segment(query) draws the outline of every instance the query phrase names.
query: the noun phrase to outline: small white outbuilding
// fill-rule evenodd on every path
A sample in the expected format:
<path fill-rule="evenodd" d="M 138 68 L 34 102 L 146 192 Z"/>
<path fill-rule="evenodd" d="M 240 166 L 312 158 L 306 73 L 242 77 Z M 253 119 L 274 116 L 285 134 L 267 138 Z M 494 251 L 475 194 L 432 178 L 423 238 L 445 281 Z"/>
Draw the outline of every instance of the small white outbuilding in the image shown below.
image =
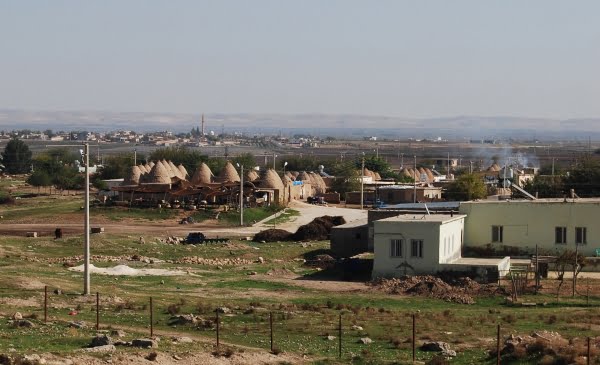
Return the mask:
<path fill-rule="evenodd" d="M 425 275 L 448 271 L 472 272 L 478 277 L 487 280 L 505 276 L 510 268 L 510 258 L 506 257 L 502 259 L 463 259 L 461 255 L 463 243 L 465 215 L 421 214 L 406 214 L 380 220 L 374 222 L 374 258 L 373 277 L 387 277 L 407 275 Z"/>

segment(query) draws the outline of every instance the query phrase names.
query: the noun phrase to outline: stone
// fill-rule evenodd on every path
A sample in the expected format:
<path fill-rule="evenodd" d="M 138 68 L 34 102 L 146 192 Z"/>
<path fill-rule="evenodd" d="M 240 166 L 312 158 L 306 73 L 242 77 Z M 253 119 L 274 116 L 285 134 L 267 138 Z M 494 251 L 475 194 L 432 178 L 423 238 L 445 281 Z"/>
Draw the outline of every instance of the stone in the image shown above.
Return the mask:
<path fill-rule="evenodd" d="M 194 342 L 191 338 L 183 336 L 184 337 L 173 337 L 173 342 L 180 343 L 192 343 Z"/>
<path fill-rule="evenodd" d="M 329 341 L 332 341 L 336 339 L 336 336 L 329 335 L 325 338 Z"/>
<path fill-rule="evenodd" d="M 215 310 L 220 313 L 227 314 L 231 312 L 231 309 L 227 307 L 219 307 Z"/>
<path fill-rule="evenodd" d="M 361 343 L 367 345 L 372 343 L 374 341 L 368 337 L 364 337 L 359 339 L 359 343 Z"/>
<path fill-rule="evenodd" d="M 34 328 L 35 326 L 36 325 L 32 322 L 28 320 L 18 320 L 13 322 L 13 326 L 15 327 L 30 328 Z"/>
<path fill-rule="evenodd" d="M 126 336 L 126 335 L 125 331 L 121 330 L 117 330 L 113 329 L 111 332 L 111 336 L 113 336 L 121 338 Z"/>
<path fill-rule="evenodd" d="M 150 339 L 134 339 L 131 344 L 132 347 L 143 348 L 156 348 L 158 347 L 158 343 L 156 340 Z"/>
<path fill-rule="evenodd" d="M 248 273 L 248 275 L 253 276 L 259 274 L 255 271 L 252 271 Z"/>
<path fill-rule="evenodd" d="M 12 317 L 13 320 L 22 320 L 23 318 L 22 314 L 19 312 L 15 312 Z"/>
<path fill-rule="evenodd" d="M 68 323 L 68 327 L 80 329 L 86 328 L 87 326 L 85 322 L 83 321 L 73 321 Z"/>
<path fill-rule="evenodd" d="M 55 293 L 53 294 L 60 295 L 62 294 L 62 290 L 60 289 L 55 289 L 53 292 Z"/>
<path fill-rule="evenodd" d="M 89 347 L 98 347 L 103 346 L 110 345 L 114 344 L 112 338 L 107 335 L 103 334 L 105 335 L 99 335 L 93 338 Z"/>
<path fill-rule="evenodd" d="M 263 264 L 265 261 L 263 257 L 258 257 L 258 263 Z"/>
<path fill-rule="evenodd" d="M 452 351 L 448 343 L 439 341 L 431 341 L 430 342 L 426 342 L 419 348 L 423 351 L 428 352 L 450 352 Z"/>
<path fill-rule="evenodd" d="M 359 331 L 363 331 L 363 327 L 356 325 L 354 325 L 350 328 L 353 330 Z"/>
<path fill-rule="evenodd" d="M 107 345 L 98 346 L 84 349 L 83 350 L 84 352 L 99 353 L 113 352 L 117 350 L 116 349 L 115 345 L 111 344 Z"/>
<path fill-rule="evenodd" d="M 198 317 L 197 317 L 192 314 L 188 314 L 190 315 L 182 315 L 174 316 L 169 319 L 169 325 L 173 326 L 174 325 L 179 325 L 196 324 L 198 321 Z"/>
<path fill-rule="evenodd" d="M 30 354 L 32 355 L 25 355 L 23 358 L 23 363 L 29 363 L 39 365 L 37 364 L 42 365 L 46 364 L 46 359 L 42 358 L 40 355 L 34 354 Z"/>
<path fill-rule="evenodd" d="M 183 358 L 177 355 L 174 355 L 172 356 L 174 360 L 180 360 Z"/>

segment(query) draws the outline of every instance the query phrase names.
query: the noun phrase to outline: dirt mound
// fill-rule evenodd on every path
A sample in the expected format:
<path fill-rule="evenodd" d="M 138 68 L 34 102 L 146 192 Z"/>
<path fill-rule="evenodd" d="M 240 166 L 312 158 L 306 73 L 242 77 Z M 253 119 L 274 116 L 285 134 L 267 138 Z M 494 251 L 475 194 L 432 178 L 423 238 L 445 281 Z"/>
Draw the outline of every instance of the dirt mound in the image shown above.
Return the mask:
<path fill-rule="evenodd" d="M 461 304 L 471 304 L 475 303 L 473 296 L 484 295 L 493 295 L 497 294 L 504 295 L 503 291 L 499 291 L 496 285 L 490 284 L 480 284 L 469 278 L 457 278 L 447 282 L 436 276 L 404 276 L 406 277 L 388 279 L 380 278 L 371 282 L 371 286 L 376 289 L 391 294 L 404 294 L 429 297 Z"/>
<path fill-rule="evenodd" d="M 285 241 L 292 240 L 296 241 L 327 240 L 332 227 L 347 223 L 346 222 L 343 216 L 323 216 L 316 218 L 308 224 L 299 227 L 296 233 L 292 234 L 284 230 L 278 229 L 270 229 L 257 233 L 254 237 L 253 241 L 257 242 L 266 241 L 264 242 Z"/>
<path fill-rule="evenodd" d="M 299 227 L 297 231 L 293 236 L 293 239 L 297 241 L 318 240 L 324 240 L 328 239 L 332 227 L 344 224 L 346 223 L 345 219 L 341 216 L 324 216 L 313 219 L 313 221 L 305 225 Z"/>
<path fill-rule="evenodd" d="M 286 241 L 291 239 L 293 233 L 280 229 L 269 229 L 260 232 L 255 235 L 253 241 L 258 242 L 269 242 Z"/>

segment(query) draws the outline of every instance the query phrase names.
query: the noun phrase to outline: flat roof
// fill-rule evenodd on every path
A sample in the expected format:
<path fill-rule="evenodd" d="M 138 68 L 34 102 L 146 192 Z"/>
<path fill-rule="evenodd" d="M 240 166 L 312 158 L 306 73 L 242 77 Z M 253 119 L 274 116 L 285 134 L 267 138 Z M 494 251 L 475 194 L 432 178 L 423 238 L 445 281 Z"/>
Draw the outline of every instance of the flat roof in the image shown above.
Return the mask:
<path fill-rule="evenodd" d="M 341 228 L 341 229 L 346 228 L 353 228 L 365 225 L 368 225 L 368 219 L 359 219 L 344 224 L 342 225 L 332 227 L 332 229 L 336 229 Z"/>
<path fill-rule="evenodd" d="M 459 204 L 501 204 L 499 203 L 508 204 L 521 204 L 525 203 L 530 204 L 558 203 L 575 203 L 583 204 L 590 203 L 600 203 L 600 197 L 596 197 L 594 198 L 574 198 L 576 199 L 568 198 L 567 197 L 566 202 L 564 198 L 547 198 L 532 200 L 523 199 L 515 200 L 482 200 L 468 201 L 462 202 Z"/>
<path fill-rule="evenodd" d="M 496 266 L 500 263 L 504 261 L 507 257 L 501 258 L 466 258 L 462 257 L 456 260 L 455 260 L 447 264 L 461 265 L 484 266 Z"/>
<path fill-rule="evenodd" d="M 445 214 L 433 214 L 429 215 L 425 214 L 404 214 L 396 216 L 387 218 L 376 221 L 379 222 L 437 222 L 441 223 L 455 220 L 466 217 L 466 215 L 462 215 L 456 214 L 452 216 Z"/>
<path fill-rule="evenodd" d="M 377 210 L 383 210 L 390 209 L 388 210 L 399 209 L 425 209 L 425 207 L 432 209 L 458 209 L 460 206 L 460 202 L 429 202 L 427 203 L 414 203 L 388 204 L 384 204 Z"/>

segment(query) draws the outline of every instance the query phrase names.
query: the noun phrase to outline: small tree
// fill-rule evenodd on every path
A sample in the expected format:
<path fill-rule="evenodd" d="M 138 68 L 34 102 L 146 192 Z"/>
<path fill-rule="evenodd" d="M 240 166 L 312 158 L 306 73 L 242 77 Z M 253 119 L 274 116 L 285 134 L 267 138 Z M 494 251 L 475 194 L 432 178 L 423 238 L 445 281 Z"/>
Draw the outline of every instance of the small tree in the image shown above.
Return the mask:
<path fill-rule="evenodd" d="M 41 187 L 49 186 L 52 184 L 52 180 L 50 176 L 46 171 L 42 170 L 37 170 L 29 176 L 27 180 L 27 183 L 33 186 L 38 187 L 38 194 L 39 192 Z"/>
<path fill-rule="evenodd" d="M 476 199 L 481 199 L 487 197 L 487 190 L 481 177 L 475 174 L 466 174 L 461 176 L 449 185 L 445 193 L 447 200 L 465 201 Z"/>
<path fill-rule="evenodd" d="M 13 138 L 8 142 L 2 155 L 2 162 L 5 167 L 5 172 L 12 174 L 26 173 L 30 171 L 32 154 L 27 145 L 21 140 L 17 138 Z"/>

